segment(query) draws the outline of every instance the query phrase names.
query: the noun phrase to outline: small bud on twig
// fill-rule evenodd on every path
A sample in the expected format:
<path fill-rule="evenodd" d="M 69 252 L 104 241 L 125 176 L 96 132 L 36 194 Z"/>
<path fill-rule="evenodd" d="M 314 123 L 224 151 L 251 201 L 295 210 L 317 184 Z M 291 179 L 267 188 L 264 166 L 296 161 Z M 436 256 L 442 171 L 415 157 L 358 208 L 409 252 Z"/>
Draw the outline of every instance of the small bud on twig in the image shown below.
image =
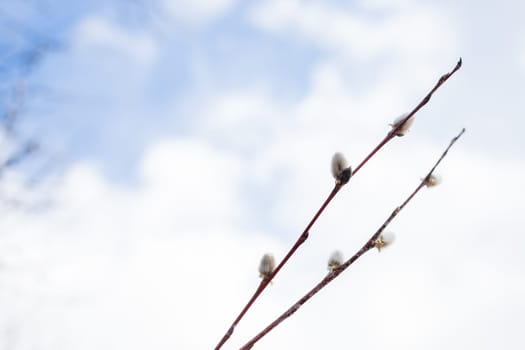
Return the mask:
<path fill-rule="evenodd" d="M 378 239 L 374 242 L 374 246 L 379 250 L 377 251 L 381 251 L 381 249 L 390 245 L 394 242 L 395 238 L 395 237 L 394 233 L 390 232 L 386 232 L 382 234 L 381 234 Z"/>
<path fill-rule="evenodd" d="M 333 177 L 335 178 L 337 183 L 343 185 L 347 183 L 352 175 L 352 171 L 351 167 L 347 165 L 347 162 L 345 158 L 342 154 L 338 152 L 333 155 L 331 163 L 331 169 Z"/>
<path fill-rule="evenodd" d="M 260 278 L 266 279 L 270 277 L 275 267 L 275 260 L 272 254 L 264 254 L 262 258 L 259 267 Z"/>
<path fill-rule="evenodd" d="M 405 135 L 408 131 L 413 123 L 414 119 L 414 116 L 412 116 L 405 121 L 401 126 L 399 126 L 407 116 L 409 114 L 405 113 L 400 116 L 394 120 L 394 122 L 390 124 L 389 125 L 394 129 L 399 128 L 395 131 L 395 135 L 400 137 Z"/>
<path fill-rule="evenodd" d="M 430 174 L 430 175 L 426 177 L 423 181 L 424 181 L 424 185 L 428 187 L 434 187 L 440 184 L 441 183 L 441 179 L 440 177 L 436 175 Z"/>
<path fill-rule="evenodd" d="M 336 250 L 330 256 L 328 260 L 328 271 L 329 269 L 331 273 L 332 272 L 338 268 L 344 261 L 343 255 L 340 251 Z"/>

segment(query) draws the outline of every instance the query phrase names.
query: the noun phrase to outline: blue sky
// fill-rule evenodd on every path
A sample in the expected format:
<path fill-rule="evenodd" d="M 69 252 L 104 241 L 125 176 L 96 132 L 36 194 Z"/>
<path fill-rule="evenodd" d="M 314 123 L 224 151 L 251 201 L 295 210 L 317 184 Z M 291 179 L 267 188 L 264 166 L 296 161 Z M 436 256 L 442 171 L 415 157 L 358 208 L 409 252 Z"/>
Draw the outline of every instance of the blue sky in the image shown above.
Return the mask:
<path fill-rule="evenodd" d="M 162 16 L 161 7 L 138 3 L 102 3 L 69 8 L 69 4 L 51 5 L 52 10 L 41 4 L 42 11 L 26 9 L 27 17 L 10 9 L 9 19 L 27 28 L 26 33 L 6 37 L 10 42 L 12 50 L 31 49 L 37 39 L 27 32 L 35 33 L 54 44 L 28 80 L 29 89 L 36 90 L 29 104 L 37 132 L 46 134 L 75 157 L 92 157 L 102 162 L 106 171 L 120 180 L 125 180 L 146 144 L 159 134 L 180 135 L 189 132 L 198 122 L 191 110 L 207 101 L 195 101 L 195 95 L 204 100 L 216 91 L 241 88 L 265 89 L 274 96 L 298 97 L 305 92 L 307 72 L 318 52 L 304 44 L 287 41 L 257 30 L 247 21 L 245 5 L 207 23 L 180 24 Z M 131 52 L 131 46 L 116 48 L 101 38 L 92 38 L 78 44 L 84 34 L 89 36 L 90 25 L 111 31 L 130 45 L 145 45 Z M 140 50 L 152 50 L 140 59 Z M 59 131 L 64 128 L 69 131 L 68 135 Z M 134 34 L 140 37 L 133 43 Z"/>
<path fill-rule="evenodd" d="M 261 349 L 346 347 L 407 349 L 522 348 L 521 327 L 524 312 L 523 205 L 523 97 L 525 93 L 525 5 L 519 1 L 424 1 L 402 0 L 320 1 L 155 0 L 147 1 L 4 1 L 0 7 L 0 94 L 4 107 L 14 103 L 12 91 L 21 91 L 20 137 L 37 137 L 43 147 L 27 165 L 10 169 L 0 178 L 0 195 L 22 199 L 22 203 L 45 203 L 45 207 L 14 208 L 2 204 L 0 218 L 0 349 L 143 349 L 207 349 L 214 345 L 257 285 L 257 264 L 263 253 L 272 252 L 279 261 L 334 185 L 328 168 L 332 154 L 340 150 L 354 167 L 389 130 L 388 123 L 414 106 L 435 82 L 462 57 L 464 65 L 419 113 L 408 135 L 394 140 L 369 163 L 338 196 L 313 229 L 307 243 L 255 305 L 225 348 L 237 348 L 326 274 L 326 259 L 335 248 L 350 257 L 407 195 L 462 126 L 468 131 L 439 168 L 444 183 L 420 194 L 392 224 L 397 243 L 380 254 L 369 252 L 352 269 L 256 346 Z M 35 188 L 26 186 L 32 164 L 51 162 L 48 179 Z M 39 61 L 28 71 L 21 64 L 33 49 L 45 48 Z M 14 141 L 1 134 L 2 158 Z"/>
<path fill-rule="evenodd" d="M 48 41 L 50 47 L 26 81 L 29 94 L 27 119 L 34 133 L 49 134 L 47 141 L 56 144 L 60 153 L 65 149 L 68 157 L 89 157 L 101 162 L 108 175 L 118 180 L 126 180 L 147 144 L 160 135 L 181 135 L 198 130 L 199 118 L 194 112 L 219 91 L 258 90 L 285 104 L 296 103 L 308 93 L 311 74 L 319 62 L 336 60 L 339 71 L 345 78 L 345 83 L 354 90 L 365 91 L 390 70 L 409 76 L 408 62 L 403 66 L 400 55 L 410 55 L 414 60 L 429 56 L 438 71 L 449 64 L 446 54 L 464 55 L 470 65 L 465 71 L 473 76 L 468 96 L 463 96 L 466 114 L 483 116 L 488 112 L 514 115 L 523 89 L 519 84 L 512 84 L 519 65 L 520 36 L 518 3 L 500 9 L 506 20 L 497 22 L 497 30 L 491 29 L 483 15 L 475 16 L 468 22 L 456 20 L 472 9 L 466 5 L 455 7 L 445 2 L 434 15 L 443 19 L 452 19 L 430 34 L 437 36 L 434 45 L 424 49 L 426 37 L 413 35 L 405 40 L 398 38 L 398 43 L 381 44 L 381 35 L 370 34 L 370 38 L 336 38 L 332 40 L 310 32 L 318 24 L 300 23 L 293 18 L 283 19 L 289 24 L 281 24 L 274 17 L 266 20 L 256 4 L 218 1 L 215 10 L 194 10 L 199 15 L 189 15 L 182 10 L 171 10 L 160 2 L 147 2 L 89 2 L 84 4 L 13 2 L 4 5 L 4 41 L 8 51 L 23 52 Z M 359 18 L 365 25 L 398 20 L 395 16 L 409 6 L 404 3 L 396 7 L 383 2 L 336 3 L 304 5 L 304 12 L 319 11 L 319 23 L 339 9 Z M 505 152 L 521 145 L 510 140 L 520 140 L 515 133 L 504 138 L 510 144 L 498 143 L 490 149 L 501 148 Z M 492 98 L 506 100 L 504 104 L 490 103 L 480 106 L 476 97 L 489 91 Z M 479 2 L 476 6 L 480 14 L 490 12 L 489 6 Z M 113 42 L 103 41 L 104 30 L 111 32 Z M 266 8 L 275 13 L 281 9 L 270 1 Z M 451 49 L 443 50 L 441 40 L 447 40 Z M 400 34 L 418 32 L 400 27 Z M 6 69 L 12 80 L 19 78 L 11 73 L 17 69 Z M 461 31 L 462 36 L 453 35 L 451 29 Z M 336 23 L 332 31 L 337 35 L 339 30 Z M 399 44 L 409 45 L 402 52 Z"/>

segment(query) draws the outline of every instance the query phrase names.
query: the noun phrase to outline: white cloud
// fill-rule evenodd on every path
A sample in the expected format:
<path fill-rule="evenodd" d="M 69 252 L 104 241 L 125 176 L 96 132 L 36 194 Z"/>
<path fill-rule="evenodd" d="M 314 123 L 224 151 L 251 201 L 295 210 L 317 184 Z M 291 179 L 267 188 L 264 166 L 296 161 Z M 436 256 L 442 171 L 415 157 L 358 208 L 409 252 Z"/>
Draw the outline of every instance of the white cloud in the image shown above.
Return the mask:
<path fill-rule="evenodd" d="M 281 105 L 267 93 L 260 91 L 251 91 L 247 89 L 242 91 L 236 90 L 218 92 L 199 107 L 198 114 L 200 118 L 199 129 L 207 139 L 214 140 L 221 144 L 237 149 L 241 148 L 252 151 L 263 147 L 272 133 L 276 131 L 275 126 L 285 124 L 286 117 L 283 112 L 287 106 Z M 245 171 L 250 171 L 251 166 L 246 166 Z"/>
<path fill-rule="evenodd" d="M 344 56 L 364 60 L 373 58 L 379 55 L 399 55 L 404 59 L 423 55 L 427 61 L 435 56 L 442 57 L 451 54 L 457 56 L 454 51 L 457 41 L 453 23 L 450 18 L 434 7 L 415 4 L 408 6 L 399 3 L 394 10 L 389 11 L 387 15 L 380 11 L 393 5 L 378 3 L 365 5 L 376 10 L 371 13 L 318 1 L 306 1 L 294 0 L 290 1 L 268 0 L 252 9 L 251 16 L 252 21 L 261 28 L 269 31 L 296 36 L 314 44 L 319 47 Z"/>
<path fill-rule="evenodd" d="M 0 281 L 2 285 L 1 329 L 17 328 L 13 340 L 19 349 L 37 346 L 42 349 L 52 349 L 59 343 L 70 349 L 126 347 L 136 349 L 152 346 L 159 348 L 199 348 L 211 346 L 224 325 L 224 318 L 240 305 L 239 290 L 245 293 L 258 283 L 257 272 L 258 259 L 268 249 L 276 249 L 280 243 L 264 234 L 241 235 L 234 219 L 243 213 L 237 194 L 243 171 L 235 159 L 214 149 L 205 143 L 179 140 L 154 144 L 147 153 L 141 166 L 142 182 L 138 189 L 121 188 L 108 182 L 92 163 L 79 163 L 67 171 L 63 185 L 53 196 L 53 207 L 42 213 L 11 212 L 3 216 Z"/>
<path fill-rule="evenodd" d="M 158 220 L 166 220 L 176 225 L 184 222 L 184 229 L 199 227 L 206 224 L 211 230 L 214 226 L 229 225 L 237 218 L 238 190 L 237 184 L 242 180 L 244 170 L 239 160 L 208 145 L 195 141 L 168 141 L 156 145 L 149 150 L 141 166 L 141 172 L 144 183 L 143 199 L 151 209 L 151 216 L 158 216 Z M 208 219 L 202 221 L 203 216 Z"/>
<path fill-rule="evenodd" d="M 194 25 L 201 25 L 206 24 L 220 18 L 229 12 L 235 4 L 237 0 L 156 0 L 162 10 L 166 11 L 177 23 L 180 23 Z"/>
<path fill-rule="evenodd" d="M 133 32 L 119 27 L 105 19 L 95 16 L 91 16 L 85 18 L 77 24 L 72 41 L 79 49 L 88 50 L 93 48 L 102 49 L 114 50 L 125 55 L 130 58 L 144 64 L 151 64 L 156 57 L 158 52 L 158 48 L 156 43 L 152 36 L 145 32 Z"/>
<path fill-rule="evenodd" d="M 517 62 L 518 68 L 521 72 L 522 75 L 525 76 L 525 29 L 524 32 L 521 36 L 521 38 L 517 45 L 518 47 L 518 53 Z"/>

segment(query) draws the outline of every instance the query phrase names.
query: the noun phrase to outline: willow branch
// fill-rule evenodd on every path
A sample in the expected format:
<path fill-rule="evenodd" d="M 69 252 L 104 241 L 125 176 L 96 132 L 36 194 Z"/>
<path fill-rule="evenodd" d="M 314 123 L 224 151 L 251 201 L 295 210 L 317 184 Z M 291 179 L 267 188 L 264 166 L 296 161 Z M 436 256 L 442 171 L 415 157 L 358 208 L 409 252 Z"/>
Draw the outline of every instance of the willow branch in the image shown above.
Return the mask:
<path fill-rule="evenodd" d="M 243 346 L 239 349 L 244 350 L 251 349 L 253 345 L 286 319 L 292 315 L 304 304 L 345 270 L 366 252 L 375 246 L 377 240 L 385 229 L 399 213 L 425 185 L 435 169 L 447 154 L 452 145 L 458 140 L 465 131 L 463 128 L 460 133 L 450 141 L 451 142 L 431 169 L 415 189 L 405 200 L 401 205 L 396 208 L 379 228 L 359 250 L 350 258 L 344 263 L 332 271 L 315 286 L 275 320 Z"/>
<path fill-rule="evenodd" d="M 373 151 L 369 153 L 367 157 L 354 169 L 354 174 L 358 172 L 361 167 L 387 143 L 393 138 L 398 130 L 402 127 L 405 122 L 413 116 L 424 106 L 428 103 L 435 92 L 442 85 L 458 70 L 462 67 L 462 59 L 460 58 L 453 69 L 449 72 L 441 76 L 437 83 L 435 85 L 419 103 L 419 104 L 414 107 L 412 111 L 411 111 L 398 123 L 396 127 L 392 128 L 382 141 L 375 147 Z"/>
<path fill-rule="evenodd" d="M 259 285 L 250 299 L 233 322 L 218 344 L 216 345 L 215 350 L 219 350 L 230 337 L 233 333 L 235 328 L 245 314 L 264 290 L 296 251 L 308 238 L 309 232 L 311 228 L 328 205 L 344 185 L 344 184 L 337 182 L 336 183 L 326 199 L 307 225 L 297 240 L 285 256 L 281 262 L 277 265 L 272 274 L 261 280 Z M 462 65 L 461 57 L 452 71 L 441 76 L 439 80 L 426 96 L 420 102 L 397 126 L 392 128 L 384 138 L 364 159 L 355 169 L 353 172 L 354 175 L 385 145 L 395 136 L 397 131 L 402 127 L 404 123 L 424 106 L 428 103 L 431 97 L 437 89 L 451 77 Z"/>

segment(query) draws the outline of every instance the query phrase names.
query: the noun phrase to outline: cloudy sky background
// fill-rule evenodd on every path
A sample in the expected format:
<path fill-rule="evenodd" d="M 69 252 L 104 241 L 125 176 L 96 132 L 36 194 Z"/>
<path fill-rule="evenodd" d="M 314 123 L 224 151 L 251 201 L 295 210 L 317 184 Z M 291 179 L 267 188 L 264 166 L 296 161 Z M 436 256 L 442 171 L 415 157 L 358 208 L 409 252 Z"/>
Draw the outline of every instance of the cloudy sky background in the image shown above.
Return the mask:
<path fill-rule="evenodd" d="M 252 308 L 224 348 L 237 349 L 325 275 L 327 258 L 335 248 L 350 257 L 414 188 L 452 138 L 465 126 L 468 131 L 440 166 L 442 186 L 422 191 L 389 227 L 397 236 L 396 244 L 382 253 L 370 252 L 255 347 L 262 349 L 378 348 L 403 349 L 523 349 L 522 329 L 525 322 L 525 267 L 523 227 L 524 162 L 525 6 L 522 1 L 391 1 L 387 0 L 335 1 L 138 0 L 134 1 L 4 1 L 0 6 L 1 95 L 5 110 L 10 103 L 12 86 L 21 87 L 25 96 L 18 133 L 39 139 L 43 150 L 31 161 L 2 174 L 0 224 L 0 349 L 212 349 L 260 282 L 256 270 L 262 253 L 271 252 L 280 260 L 334 185 L 328 168 L 332 154 L 339 150 L 356 166 L 387 132 L 389 121 L 414 107 L 443 73 L 450 71 L 461 55 L 465 65 L 420 112 L 408 136 L 393 140 L 343 189 L 312 230 L 309 239 Z M 43 54 L 31 70 L 24 69 L 25 51 L 34 48 Z M 29 188 L 27 184 L 41 164 L 48 175 Z M 23 205 L 9 205 L 4 198 L 17 198 Z M 11 147 L 3 134 L 2 155 Z"/>

